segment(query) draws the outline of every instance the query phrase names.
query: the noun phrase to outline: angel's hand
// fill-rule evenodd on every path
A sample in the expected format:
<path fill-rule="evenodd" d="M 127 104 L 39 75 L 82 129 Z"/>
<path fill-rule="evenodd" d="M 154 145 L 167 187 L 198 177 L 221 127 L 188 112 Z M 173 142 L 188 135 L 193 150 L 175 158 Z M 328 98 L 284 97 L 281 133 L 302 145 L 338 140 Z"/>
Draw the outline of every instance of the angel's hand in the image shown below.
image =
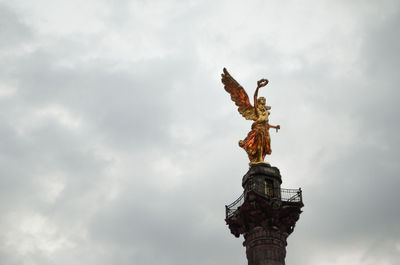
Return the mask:
<path fill-rule="evenodd" d="M 269 81 L 266 79 L 262 79 L 258 81 L 257 84 L 258 85 L 257 88 L 259 88 L 263 87 L 267 85 Z"/>
<path fill-rule="evenodd" d="M 277 125 L 275 129 L 276 129 L 276 131 L 277 133 L 280 128 L 280 125 Z"/>

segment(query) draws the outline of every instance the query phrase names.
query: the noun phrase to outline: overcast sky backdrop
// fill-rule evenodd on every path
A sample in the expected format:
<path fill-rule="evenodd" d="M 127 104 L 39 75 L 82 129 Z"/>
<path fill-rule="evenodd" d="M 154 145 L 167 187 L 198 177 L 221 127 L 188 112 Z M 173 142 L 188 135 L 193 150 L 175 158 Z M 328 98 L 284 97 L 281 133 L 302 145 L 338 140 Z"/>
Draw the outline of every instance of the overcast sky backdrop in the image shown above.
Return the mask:
<path fill-rule="evenodd" d="M 292 0 L 260 1 L 106 0 L 13 0 L 0 3 L 0 265 L 196 265 L 247 264 L 242 239 L 233 238 L 224 222 L 224 205 L 233 202 L 242 192 L 241 179 L 248 169 L 248 158 L 236 143 L 249 132 L 251 122 L 242 119 L 219 80 L 224 66 L 252 95 L 259 79 L 268 78 L 271 82 L 259 92 L 272 107 L 270 124 L 282 126 L 279 133 L 271 132 L 273 153 L 267 159 L 281 170 L 284 188 L 303 188 L 305 207 L 294 233 L 289 237 L 286 262 L 291 265 L 397 265 L 400 259 L 400 142 L 399 93 L 400 1 Z"/>

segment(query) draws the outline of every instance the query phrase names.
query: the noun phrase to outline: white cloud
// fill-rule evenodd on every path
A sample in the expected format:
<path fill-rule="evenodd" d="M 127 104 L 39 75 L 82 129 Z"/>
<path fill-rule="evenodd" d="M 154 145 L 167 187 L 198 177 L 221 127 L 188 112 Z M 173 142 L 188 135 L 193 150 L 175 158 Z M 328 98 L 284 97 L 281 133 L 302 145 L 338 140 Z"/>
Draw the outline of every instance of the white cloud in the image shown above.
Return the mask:
<path fill-rule="evenodd" d="M 70 248 L 75 245 L 67 239 L 59 229 L 56 224 L 52 223 L 47 217 L 36 213 L 31 213 L 26 215 L 12 215 L 9 221 L 8 231 L 5 235 L 5 246 L 9 249 L 13 249 L 16 253 L 21 256 L 23 264 L 30 263 L 32 258 L 35 254 L 37 252 L 45 256 L 49 256 L 57 250 Z"/>
<path fill-rule="evenodd" d="M 4 84 L 0 84 L 0 99 L 6 97 L 6 98 L 15 95 L 16 91 L 17 91 L 16 87 L 15 87 L 8 85 Z"/>

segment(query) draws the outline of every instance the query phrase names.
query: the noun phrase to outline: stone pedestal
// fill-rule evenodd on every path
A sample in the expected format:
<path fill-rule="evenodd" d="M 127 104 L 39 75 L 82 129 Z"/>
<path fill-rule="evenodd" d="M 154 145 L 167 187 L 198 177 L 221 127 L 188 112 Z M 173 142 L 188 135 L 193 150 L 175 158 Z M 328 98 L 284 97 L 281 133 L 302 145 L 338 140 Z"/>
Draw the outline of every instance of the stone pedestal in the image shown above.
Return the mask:
<path fill-rule="evenodd" d="M 279 169 L 265 164 L 257 164 L 252 166 L 243 178 L 242 183 L 244 190 L 243 194 L 234 202 L 226 207 L 226 221 L 232 234 L 238 237 L 242 234 L 245 239 L 243 244 L 246 248 L 246 254 L 248 261 L 248 265 L 285 265 L 287 238 L 293 231 L 296 223 L 299 218 L 303 206 L 301 189 L 282 189 L 281 186 L 282 181 Z"/>

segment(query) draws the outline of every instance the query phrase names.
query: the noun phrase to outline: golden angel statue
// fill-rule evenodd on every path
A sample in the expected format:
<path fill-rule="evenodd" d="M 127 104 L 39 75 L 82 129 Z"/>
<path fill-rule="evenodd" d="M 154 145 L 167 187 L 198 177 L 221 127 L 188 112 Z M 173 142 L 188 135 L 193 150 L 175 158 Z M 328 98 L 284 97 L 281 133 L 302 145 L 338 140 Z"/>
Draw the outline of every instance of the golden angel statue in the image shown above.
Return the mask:
<path fill-rule="evenodd" d="M 268 121 L 271 107 L 265 105 L 267 100 L 263 97 L 258 97 L 258 92 L 260 88 L 265 86 L 269 83 L 267 79 L 262 79 L 257 82 L 257 87 L 254 96 L 254 106 L 251 105 L 249 98 L 243 87 L 231 76 L 224 67 L 222 77 L 222 82 L 226 91 L 230 94 L 232 99 L 238 107 L 238 111 L 245 119 L 254 121 L 250 131 L 245 139 L 239 141 L 239 146 L 243 148 L 247 153 L 251 164 L 264 163 L 264 159 L 267 154 L 270 155 L 272 150 L 270 141 L 269 128 L 275 128 L 277 132 L 280 128 L 280 125 L 274 126 L 270 125 Z"/>

